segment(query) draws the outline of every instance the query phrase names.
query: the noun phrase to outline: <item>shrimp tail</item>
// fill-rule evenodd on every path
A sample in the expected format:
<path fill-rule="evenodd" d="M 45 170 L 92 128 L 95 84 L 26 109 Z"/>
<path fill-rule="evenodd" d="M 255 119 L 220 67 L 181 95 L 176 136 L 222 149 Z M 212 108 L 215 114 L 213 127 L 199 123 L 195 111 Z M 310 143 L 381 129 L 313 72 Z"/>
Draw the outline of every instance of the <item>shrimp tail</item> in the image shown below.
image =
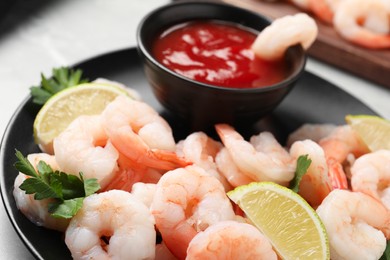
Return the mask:
<path fill-rule="evenodd" d="M 343 169 L 342 164 L 333 158 L 329 158 L 327 159 L 328 171 L 328 175 L 332 185 L 332 189 L 348 189 L 348 183 L 346 175 Z"/>

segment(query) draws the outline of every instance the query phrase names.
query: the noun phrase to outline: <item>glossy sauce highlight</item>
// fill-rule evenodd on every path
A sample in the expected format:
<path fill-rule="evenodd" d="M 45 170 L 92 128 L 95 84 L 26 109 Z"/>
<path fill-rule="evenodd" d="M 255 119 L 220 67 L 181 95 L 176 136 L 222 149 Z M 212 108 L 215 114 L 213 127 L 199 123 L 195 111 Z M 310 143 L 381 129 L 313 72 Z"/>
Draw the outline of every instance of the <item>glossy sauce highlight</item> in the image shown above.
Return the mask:
<path fill-rule="evenodd" d="M 217 21 L 196 21 L 194 22 L 186 23 L 175 26 L 165 31 L 157 38 L 153 44 L 153 54 L 158 61 L 168 68 L 186 77 L 203 83 L 225 87 L 236 88 L 254 88 L 272 85 L 279 82 L 287 76 L 287 64 L 285 60 L 271 61 L 262 60 L 255 56 L 250 48 L 252 44 L 257 36 L 254 32 L 242 27 Z"/>

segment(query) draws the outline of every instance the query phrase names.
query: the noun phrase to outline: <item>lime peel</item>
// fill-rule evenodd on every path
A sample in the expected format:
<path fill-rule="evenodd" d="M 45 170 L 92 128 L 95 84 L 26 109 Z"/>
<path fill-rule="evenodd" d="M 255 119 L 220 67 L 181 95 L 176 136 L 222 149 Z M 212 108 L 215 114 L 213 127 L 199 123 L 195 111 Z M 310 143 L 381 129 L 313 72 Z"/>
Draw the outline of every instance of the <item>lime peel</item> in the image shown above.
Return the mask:
<path fill-rule="evenodd" d="M 247 185 L 240 186 L 229 192 L 227 194 L 245 213 L 254 225 L 258 227 L 261 232 L 268 237 L 279 255 L 284 259 L 296 259 L 300 258 L 309 259 L 330 259 L 329 244 L 327 234 L 325 228 L 315 210 L 299 195 L 286 187 L 270 182 L 254 182 Z"/>
<path fill-rule="evenodd" d="M 108 103 L 115 99 L 119 95 L 123 95 L 131 97 L 125 89 L 114 85 L 95 83 L 85 83 L 64 89 L 52 96 L 42 107 L 38 113 L 34 121 L 33 128 L 34 140 L 40 147 L 42 151 L 52 154 L 53 152 L 53 139 L 60 133 L 76 118 L 81 115 L 95 115 L 101 113 Z"/>
<path fill-rule="evenodd" d="M 347 123 L 358 135 L 365 144 L 366 144 L 370 151 L 375 151 L 379 150 L 384 149 L 390 150 L 390 121 L 375 115 L 346 115 L 345 119 Z"/>

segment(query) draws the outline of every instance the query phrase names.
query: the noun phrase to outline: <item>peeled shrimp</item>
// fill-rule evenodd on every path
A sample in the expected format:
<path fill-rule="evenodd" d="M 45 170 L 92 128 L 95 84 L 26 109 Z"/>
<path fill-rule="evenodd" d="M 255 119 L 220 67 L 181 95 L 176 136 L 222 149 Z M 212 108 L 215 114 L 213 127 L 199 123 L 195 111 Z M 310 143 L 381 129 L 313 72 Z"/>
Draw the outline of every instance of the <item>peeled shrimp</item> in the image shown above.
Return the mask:
<path fill-rule="evenodd" d="M 284 16 L 273 21 L 272 24 L 261 31 L 257 37 L 251 48 L 257 56 L 267 60 L 273 60 L 280 59 L 289 47 L 300 43 L 304 49 L 308 49 L 316 39 L 318 32 L 317 24 L 310 16 L 304 13 L 299 13 L 299 14 Z"/>
<path fill-rule="evenodd" d="M 160 232 L 164 242 L 169 249 L 177 258 L 182 259 L 186 258 L 186 251 L 190 242 L 197 233 L 204 230 L 208 227 L 223 220 L 233 220 L 235 216 L 232 205 L 225 192 L 223 185 L 215 178 L 206 173 L 202 168 L 194 165 L 176 169 L 165 173 L 157 184 L 157 189 L 151 206 L 151 210 L 156 220 L 156 227 Z"/>
<path fill-rule="evenodd" d="M 309 139 L 315 142 L 317 142 L 329 135 L 336 127 L 336 125 L 330 124 L 312 124 L 306 123 L 301 126 L 291 133 L 289 135 L 287 139 L 286 145 L 289 147 L 296 141 L 300 141 L 304 140 Z"/>
<path fill-rule="evenodd" d="M 177 154 L 187 160 L 192 162 L 196 165 L 206 170 L 207 173 L 216 178 L 222 183 L 226 191 L 232 190 L 232 187 L 226 179 L 222 173 L 220 173 L 215 162 L 216 157 L 218 153 L 222 147 L 221 143 L 214 140 L 202 132 L 194 132 L 181 141 L 177 145 Z"/>
<path fill-rule="evenodd" d="M 196 259 L 215 260 L 222 259 L 220 260 L 253 259 L 277 259 L 277 255 L 273 249 L 271 244 L 265 236 L 255 227 L 249 224 L 232 221 L 222 221 L 208 228 L 204 231 L 197 234 L 190 243 L 187 252 L 187 259 L 189 260 Z"/>
<path fill-rule="evenodd" d="M 131 193 L 142 202 L 149 208 L 150 208 L 152 202 L 156 191 L 156 184 L 149 183 L 137 182 L 132 187 Z"/>
<path fill-rule="evenodd" d="M 72 219 L 65 233 L 65 242 L 71 252 L 73 259 L 154 259 L 155 253 L 156 232 L 154 226 L 154 220 L 148 208 L 131 194 L 127 192 L 119 190 L 112 190 L 105 192 L 91 195 L 84 200 L 83 206 L 79 211 Z"/>
<path fill-rule="evenodd" d="M 326 156 L 330 176 L 339 176 L 339 178 L 333 177 L 330 179 L 339 181 L 332 184 L 334 188 L 348 189 L 347 177 L 342 165 L 344 162 L 348 162 L 348 158 L 352 156 L 356 158 L 370 151 L 367 147 L 357 134 L 353 131 L 351 127 L 347 125 L 343 125 L 337 127 L 327 136 L 323 138 L 319 141 L 320 146 L 323 148 Z M 343 181 L 341 177 L 344 173 L 345 177 Z"/>
<path fill-rule="evenodd" d="M 111 141 L 120 154 L 120 162 L 124 163 L 128 166 L 135 168 L 140 167 L 142 168 L 147 167 L 165 170 L 169 170 L 188 165 L 190 163 L 179 157 L 175 154 L 176 144 L 170 127 L 166 121 L 151 107 L 145 103 L 128 98 L 124 96 L 119 96 L 106 107 L 102 114 L 105 128 Z"/>
<path fill-rule="evenodd" d="M 249 142 L 247 141 L 237 132 L 230 126 L 225 124 L 224 124 L 217 124 L 215 127 L 223 143 L 227 149 L 234 163 L 238 169 L 248 177 L 256 181 L 272 181 L 281 184 L 286 184 L 294 178 L 295 166 L 288 152 L 278 143 L 271 133 L 267 132 L 260 133 L 258 136 L 253 136 Z"/>
<path fill-rule="evenodd" d="M 389 197 L 390 187 L 390 150 L 380 150 L 375 152 L 369 153 L 358 158 L 355 162 L 351 168 L 351 185 L 353 190 L 362 192 L 382 201 L 383 204 L 390 210 L 390 201 Z"/>
<path fill-rule="evenodd" d="M 254 180 L 238 169 L 228 151 L 224 146 L 218 153 L 215 159 L 216 164 L 218 169 L 225 177 L 232 187 L 236 187 L 242 185 L 248 184 L 254 181 Z"/>
<path fill-rule="evenodd" d="M 25 191 L 20 189 L 19 187 L 24 181 L 28 176 L 22 173 L 19 173 L 14 182 L 14 187 L 13 194 L 17 207 L 30 221 L 39 226 L 43 226 L 47 228 L 56 230 L 60 231 L 64 231 L 68 225 L 69 219 L 57 218 L 52 217 L 48 211 L 48 205 L 51 201 L 50 199 L 36 200 L 34 199 L 34 195 L 30 194 L 26 194 Z M 39 161 L 43 161 L 51 167 L 54 171 L 59 169 L 59 168 L 55 160 L 54 156 L 48 154 L 42 153 L 38 153 L 34 154 L 31 154 L 27 156 L 28 161 L 33 165 L 36 170 Z"/>
<path fill-rule="evenodd" d="M 346 39 L 358 45 L 368 48 L 378 49 L 389 48 L 390 46 L 390 35 L 388 34 L 389 28 L 389 12 L 388 8 L 384 2 L 380 0 L 345 0 L 340 3 L 335 13 L 334 20 L 334 27 L 339 34 Z"/>
<path fill-rule="evenodd" d="M 312 12 L 323 21 L 327 23 L 332 24 L 335 11 L 336 11 L 339 5 L 342 0 L 309 0 L 309 8 L 311 12 Z"/>
<path fill-rule="evenodd" d="M 101 188 L 105 188 L 112 179 L 118 169 L 117 161 L 118 157 L 118 152 L 108 140 L 108 137 L 103 127 L 100 115 L 94 115 L 92 116 L 81 116 L 75 119 L 59 136 L 55 138 L 53 142 L 55 157 L 61 170 L 69 174 L 77 175 L 82 172 L 85 178 L 96 178 L 100 184 Z"/>
<path fill-rule="evenodd" d="M 308 10 L 310 6 L 309 3 L 310 5 L 310 0 L 290 0 L 288 1 L 292 3 L 301 9 L 306 10 Z"/>
<path fill-rule="evenodd" d="M 318 207 L 321 203 L 324 198 L 331 192 L 332 188 L 332 183 L 328 175 L 328 168 L 324 152 L 322 148 L 318 144 L 313 141 L 309 140 L 302 141 L 297 141 L 291 146 L 290 153 L 295 159 L 302 155 L 306 155 L 306 153 L 311 160 L 311 163 L 306 173 L 302 178 L 299 188 L 299 194 L 314 208 Z"/>
<path fill-rule="evenodd" d="M 330 249 L 330 258 L 335 260 L 340 259 L 379 259 L 382 255 L 386 247 L 386 241 L 390 236 L 390 215 L 388 210 L 376 199 L 363 193 L 344 190 L 333 190 L 324 200 L 321 205 L 317 208 L 317 212 L 323 223 L 328 234 Z"/>

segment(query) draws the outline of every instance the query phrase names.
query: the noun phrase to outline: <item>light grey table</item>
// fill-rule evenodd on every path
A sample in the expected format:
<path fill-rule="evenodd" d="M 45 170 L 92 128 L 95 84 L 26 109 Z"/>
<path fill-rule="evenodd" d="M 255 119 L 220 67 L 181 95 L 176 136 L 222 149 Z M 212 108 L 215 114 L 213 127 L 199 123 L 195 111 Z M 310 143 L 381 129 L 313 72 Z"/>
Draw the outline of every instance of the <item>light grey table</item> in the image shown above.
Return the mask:
<path fill-rule="evenodd" d="M 64 1 L 46 0 L 37 1 L 25 0 L 19 0 L 7 14 L 0 18 L 0 87 L 2 91 L 0 98 L 0 132 L 2 136 L 6 126 L 16 108 L 28 95 L 30 86 L 39 83 L 41 72 L 49 76 L 52 68 L 64 65 L 71 65 L 82 60 L 112 51 L 136 45 L 135 34 L 137 25 L 144 15 L 152 9 L 169 2 L 168 0 L 68 0 Z M 382 116 L 390 119 L 390 91 L 382 87 L 348 74 L 315 60 L 308 59 L 307 70 L 333 83 L 358 98 Z M 0 259 L 28 259 L 33 258 L 13 229 L 2 204 L 0 204 Z"/>

